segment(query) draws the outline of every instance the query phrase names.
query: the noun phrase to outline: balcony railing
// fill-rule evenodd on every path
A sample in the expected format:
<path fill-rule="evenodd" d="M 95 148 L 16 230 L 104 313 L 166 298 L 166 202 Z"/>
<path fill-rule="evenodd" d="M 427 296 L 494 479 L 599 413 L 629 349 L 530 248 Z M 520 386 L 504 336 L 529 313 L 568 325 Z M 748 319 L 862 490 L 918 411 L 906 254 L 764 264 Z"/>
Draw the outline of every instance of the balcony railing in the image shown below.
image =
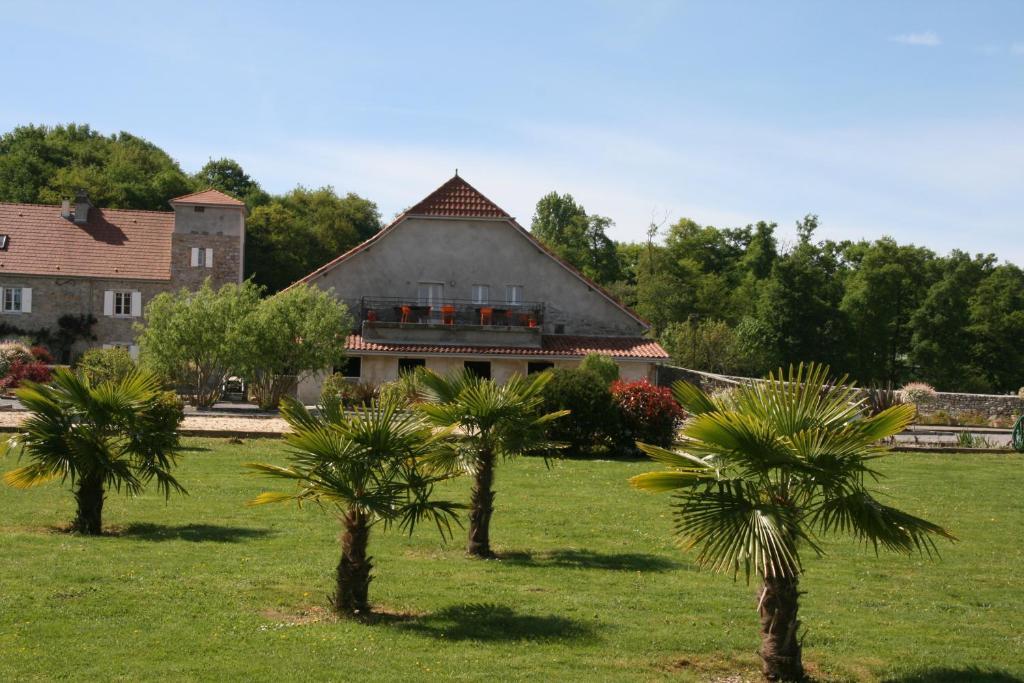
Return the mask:
<path fill-rule="evenodd" d="M 377 322 L 416 326 L 434 326 L 439 325 L 456 326 L 505 327 L 537 328 L 542 326 L 544 317 L 544 304 L 539 302 L 505 303 L 483 303 L 457 299 L 446 299 L 428 304 L 421 303 L 416 300 L 391 297 L 363 297 L 360 303 L 360 321 L 372 323 Z"/>

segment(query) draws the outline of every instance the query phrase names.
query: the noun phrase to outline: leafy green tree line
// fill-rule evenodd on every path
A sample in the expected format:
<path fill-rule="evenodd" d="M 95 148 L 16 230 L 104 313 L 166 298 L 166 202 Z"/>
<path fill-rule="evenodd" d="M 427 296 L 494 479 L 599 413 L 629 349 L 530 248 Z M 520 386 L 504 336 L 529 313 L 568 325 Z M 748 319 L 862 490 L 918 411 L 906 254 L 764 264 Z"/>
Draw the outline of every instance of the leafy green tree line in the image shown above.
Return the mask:
<path fill-rule="evenodd" d="M 873 241 L 817 240 L 818 216 L 808 215 L 797 224 L 797 241 L 781 246 L 775 223 L 762 222 L 738 228 L 719 228 L 682 219 L 663 230 L 651 229 L 647 243 L 613 243 L 602 231 L 611 222 L 590 216 L 570 195 L 551 192 L 538 202 L 531 231 L 560 255 L 606 287 L 650 321 L 664 346 L 676 362 L 687 367 L 734 374 L 761 374 L 778 367 L 809 360 L 826 363 L 865 384 L 924 380 L 940 389 L 970 391 L 1016 391 L 1024 381 L 1024 271 L 989 254 L 971 254 L 956 250 L 945 256 L 887 237 Z"/>
<path fill-rule="evenodd" d="M 52 126 L 23 125 L 0 136 L 0 202 L 58 203 L 83 187 L 99 207 L 153 210 L 168 210 L 168 199 L 212 186 L 244 201 L 249 211 L 245 261 L 246 275 L 271 292 L 278 291 L 377 232 L 381 226 L 380 214 L 375 203 L 352 193 L 340 195 L 330 186 L 314 189 L 299 186 L 281 196 L 268 193 L 232 159 L 212 159 L 193 175 L 186 173 L 176 160 L 151 142 L 125 132 L 105 136 L 87 125 L 72 124 Z"/>
<path fill-rule="evenodd" d="M 853 242 L 816 239 L 818 217 L 809 215 L 797 224 L 797 241 L 780 245 L 776 224 L 763 221 L 743 227 L 720 228 L 683 219 L 664 229 L 651 228 L 647 242 L 617 244 L 608 235 L 612 220 L 589 212 L 570 195 L 552 192 L 539 199 L 531 231 L 561 257 L 610 290 L 646 318 L 676 362 L 689 367 L 739 374 L 760 374 L 781 365 L 810 360 L 827 363 L 863 383 L 925 380 L 940 389 L 979 391 L 1015 391 L 1024 381 L 1024 271 L 1012 264 L 998 262 L 994 256 L 955 251 L 945 256 L 888 238 Z M 300 186 L 280 196 L 268 193 L 232 159 L 212 159 L 192 176 L 158 146 L 128 133 L 103 135 L 85 125 L 23 126 L 0 136 L 0 201 L 55 203 L 85 187 L 98 205 L 117 208 L 165 209 L 169 198 L 211 186 L 244 200 L 249 210 L 245 274 L 273 294 L 381 229 L 381 217 L 375 203 L 354 193 L 340 194 L 330 187 L 311 189 Z"/>

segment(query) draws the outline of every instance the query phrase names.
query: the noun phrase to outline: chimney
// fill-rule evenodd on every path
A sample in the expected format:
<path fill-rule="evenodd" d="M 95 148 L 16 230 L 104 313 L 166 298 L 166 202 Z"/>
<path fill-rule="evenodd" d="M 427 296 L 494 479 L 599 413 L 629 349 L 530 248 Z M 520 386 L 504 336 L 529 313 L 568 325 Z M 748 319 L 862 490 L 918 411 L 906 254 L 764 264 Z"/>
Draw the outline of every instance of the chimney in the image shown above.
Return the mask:
<path fill-rule="evenodd" d="M 76 192 L 75 203 L 74 222 L 77 224 L 84 224 L 88 222 L 88 217 L 91 204 L 86 189 L 81 189 Z"/>
<path fill-rule="evenodd" d="M 70 206 L 70 200 L 66 199 L 62 200 L 61 213 L 61 217 L 69 221 L 72 217 Z"/>

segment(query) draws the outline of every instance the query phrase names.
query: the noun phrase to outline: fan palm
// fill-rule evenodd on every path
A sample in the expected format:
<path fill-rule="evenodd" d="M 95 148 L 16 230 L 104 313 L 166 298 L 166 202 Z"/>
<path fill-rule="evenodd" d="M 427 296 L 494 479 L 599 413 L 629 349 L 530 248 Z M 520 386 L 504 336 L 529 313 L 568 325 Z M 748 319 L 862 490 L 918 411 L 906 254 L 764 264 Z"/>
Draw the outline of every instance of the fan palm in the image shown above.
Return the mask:
<path fill-rule="evenodd" d="M 84 376 L 62 368 L 56 371 L 50 385 L 26 382 L 15 394 L 30 413 L 19 433 L 9 440 L 7 450 L 17 451 L 31 463 L 6 473 L 4 481 L 15 488 L 28 488 L 56 479 L 70 481 L 76 498 L 77 513 L 71 529 L 83 534 L 98 535 L 102 530 L 102 512 L 106 491 L 110 488 L 132 495 L 138 494 L 150 480 L 168 497 L 172 491 L 186 492 L 171 474 L 178 445 L 177 426 L 180 416 L 179 405 L 168 420 L 159 379 L 147 371 L 135 371 L 120 379 L 93 384 Z"/>
<path fill-rule="evenodd" d="M 556 446 L 545 437 L 548 423 L 570 412 L 562 411 L 541 414 L 542 390 L 552 377 L 550 372 L 539 373 L 526 378 L 515 374 L 504 384 L 478 377 L 468 370 L 443 377 L 425 369 L 417 374 L 421 392 L 426 401 L 416 408 L 437 426 L 457 425 L 456 444 L 449 452 L 451 465 L 461 467 L 474 476 L 471 498 L 467 552 L 475 557 L 493 557 L 490 545 L 489 529 L 495 495 L 493 490 L 494 468 L 499 458 L 510 458 L 527 453 L 546 453 Z"/>
<path fill-rule="evenodd" d="M 458 473 L 441 469 L 432 456 L 451 430 L 435 430 L 420 416 L 399 410 L 399 402 L 386 398 L 378 399 L 346 416 L 337 402 L 325 404 L 316 416 L 292 398 L 283 399 L 280 411 L 293 430 L 285 438 L 291 452 L 289 466 L 251 463 L 247 466 L 269 476 L 295 481 L 298 489 L 290 493 L 264 492 L 251 501 L 253 505 L 292 501 L 300 504 L 312 502 L 339 510 L 343 529 L 340 560 L 336 572 L 336 591 L 331 600 L 335 611 L 344 616 L 364 615 L 370 611 L 368 596 L 372 564 L 367 552 L 371 527 L 379 523 L 386 528 L 394 524 L 411 534 L 419 521 L 433 521 L 444 538 L 451 535 L 451 521 L 457 521 L 457 503 L 431 500 L 435 484 Z"/>
<path fill-rule="evenodd" d="M 758 605 L 761 623 L 763 672 L 768 680 L 800 680 L 803 674 L 798 627 L 798 582 L 802 572 L 801 549 L 822 553 L 815 536 L 834 532 L 849 534 L 875 548 L 907 553 L 921 551 L 932 554 L 935 536 L 954 538 L 939 526 L 879 502 L 865 485 L 880 476 L 871 463 L 886 452 L 877 442 L 901 431 L 914 417 L 913 405 L 896 405 L 868 418 L 863 416 L 862 400 L 852 387 L 829 383 L 827 366 L 800 366 L 783 377 L 782 370 L 759 383 L 739 387 L 728 400 L 714 399 L 692 385 L 678 381 L 673 387 L 674 396 L 693 417 L 682 431 L 679 452 L 643 444 L 637 446 L 670 469 L 638 475 L 631 480 L 634 487 L 657 492 L 676 491 L 676 530 L 684 547 L 696 549 L 698 564 L 718 571 L 759 575 L 763 584 Z"/>

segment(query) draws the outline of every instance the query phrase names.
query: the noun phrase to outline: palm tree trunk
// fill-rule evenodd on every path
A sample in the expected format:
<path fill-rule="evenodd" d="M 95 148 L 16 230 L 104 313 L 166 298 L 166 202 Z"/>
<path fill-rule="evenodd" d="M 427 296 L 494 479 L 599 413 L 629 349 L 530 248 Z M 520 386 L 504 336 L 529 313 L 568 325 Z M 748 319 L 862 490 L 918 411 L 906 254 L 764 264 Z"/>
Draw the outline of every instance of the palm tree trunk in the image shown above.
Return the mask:
<path fill-rule="evenodd" d="M 765 576 L 759 610 L 761 625 L 760 629 L 762 642 L 760 653 L 763 663 L 763 673 L 767 681 L 804 681 L 804 670 L 802 665 L 801 646 L 797 632 L 799 627 L 798 612 L 798 577 Z"/>
<path fill-rule="evenodd" d="M 493 510 L 494 493 L 492 489 L 494 474 L 494 457 L 492 452 L 488 449 L 480 452 L 479 460 L 471 496 L 471 506 L 469 532 L 467 551 L 470 555 L 483 558 L 494 557 L 489 544 L 489 525 Z"/>
<path fill-rule="evenodd" d="M 72 525 L 72 530 L 78 533 L 86 535 L 100 535 L 102 531 L 102 512 L 105 495 L 102 474 L 89 473 L 80 479 L 75 494 L 77 505 L 76 517 Z"/>
<path fill-rule="evenodd" d="M 367 517 L 359 510 L 353 508 L 348 511 L 343 519 L 344 531 L 341 540 L 342 552 L 336 575 L 336 592 L 333 598 L 334 608 L 341 615 L 354 616 L 368 613 L 370 609 L 368 598 L 368 588 L 372 578 L 370 574 L 372 567 L 371 558 L 367 556 L 369 529 Z"/>

